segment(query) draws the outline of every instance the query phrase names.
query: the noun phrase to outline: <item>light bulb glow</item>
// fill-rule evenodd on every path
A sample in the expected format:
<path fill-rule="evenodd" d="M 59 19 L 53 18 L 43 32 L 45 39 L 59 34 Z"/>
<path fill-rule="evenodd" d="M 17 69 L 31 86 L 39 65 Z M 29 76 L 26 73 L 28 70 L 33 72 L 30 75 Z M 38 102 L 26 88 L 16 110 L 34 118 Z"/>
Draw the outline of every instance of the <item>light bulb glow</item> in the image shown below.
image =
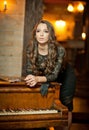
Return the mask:
<path fill-rule="evenodd" d="M 83 32 L 82 35 L 82 39 L 85 40 L 86 38 L 86 33 Z"/>
<path fill-rule="evenodd" d="M 67 9 L 69 12 L 73 12 L 74 10 L 74 8 L 72 4 L 69 4 L 67 8 Z"/>
<path fill-rule="evenodd" d="M 7 10 L 7 2 L 8 1 L 4 0 L 4 10 Z"/>
<path fill-rule="evenodd" d="M 77 8 L 80 12 L 84 10 L 84 8 L 83 4 L 79 3 L 79 6 L 78 4 Z"/>
<path fill-rule="evenodd" d="M 62 20 L 58 20 L 55 22 L 56 26 L 63 26 L 61 27 L 65 26 L 66 22 Z"/>

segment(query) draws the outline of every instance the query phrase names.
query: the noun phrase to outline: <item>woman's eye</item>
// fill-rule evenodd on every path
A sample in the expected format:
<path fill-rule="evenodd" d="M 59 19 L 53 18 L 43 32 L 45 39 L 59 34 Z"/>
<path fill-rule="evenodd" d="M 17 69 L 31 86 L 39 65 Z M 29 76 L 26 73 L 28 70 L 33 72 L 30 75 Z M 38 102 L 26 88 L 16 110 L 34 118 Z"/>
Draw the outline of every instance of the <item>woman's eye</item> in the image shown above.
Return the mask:
<path fill-rule="evenodd" d="M 46 30 L 42 30 L 44 31 L 38 30 L 36 30 L 37 33 L 40 32 L 48 33 L 50 31 Z"/>
<path fill-rule="evenodd" d="M 45 33 L 48 33 L 48 30 L 46 30 Z"/>
<path fill-rule="evenodd" d="M 40 32 L 40 30 L 36 30 L 36 32 Z"/>

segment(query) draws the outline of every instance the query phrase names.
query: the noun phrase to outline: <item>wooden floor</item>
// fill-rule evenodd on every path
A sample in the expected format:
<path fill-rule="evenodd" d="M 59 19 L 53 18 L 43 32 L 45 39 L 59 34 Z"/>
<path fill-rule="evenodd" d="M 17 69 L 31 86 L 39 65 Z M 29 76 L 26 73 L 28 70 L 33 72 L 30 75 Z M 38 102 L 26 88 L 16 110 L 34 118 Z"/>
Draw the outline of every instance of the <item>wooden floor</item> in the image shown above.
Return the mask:
<path fill-rule="evenodd" d="M 89 130 L 89 124 L 76 123 L 73 123 L 71 129 L 72 130 Z"/>

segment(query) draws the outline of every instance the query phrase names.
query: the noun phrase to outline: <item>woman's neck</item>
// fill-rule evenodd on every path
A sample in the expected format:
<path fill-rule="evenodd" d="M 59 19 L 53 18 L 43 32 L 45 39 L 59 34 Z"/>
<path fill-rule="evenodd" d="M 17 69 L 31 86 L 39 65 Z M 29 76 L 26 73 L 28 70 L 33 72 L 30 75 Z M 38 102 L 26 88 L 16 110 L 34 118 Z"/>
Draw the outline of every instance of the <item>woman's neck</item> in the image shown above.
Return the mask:
<path fill-rule="evenodd" d="M 38 53 L 42 55 L 47 55 L 48 53 L 48 45 L 40 45 L 39 43 L 38 48 Z"/>

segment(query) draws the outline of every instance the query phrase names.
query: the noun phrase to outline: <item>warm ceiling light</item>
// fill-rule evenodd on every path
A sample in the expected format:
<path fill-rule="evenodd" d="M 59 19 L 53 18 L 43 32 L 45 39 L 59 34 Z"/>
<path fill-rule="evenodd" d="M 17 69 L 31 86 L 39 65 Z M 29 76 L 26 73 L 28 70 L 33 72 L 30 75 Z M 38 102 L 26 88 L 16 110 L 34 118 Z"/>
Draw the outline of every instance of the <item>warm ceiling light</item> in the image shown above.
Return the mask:
<path fill-rule="evenodd" d="M 78 7 L 77 5 L 77 8 L 79 12 L 83 12 L 84 8 L 84 5 L 82 3 L 79 3 Z"/>
<path fill-rule="evenodd" d="M 67 8 L 67 9 L 69 12 L 73 12 L 74 10 L 74 8 L 72 4 L 69 4 Z"/>
<path fill-rule="evenodd" d="M 85 2 L 79 1 L 75 1 L 71 3 L 70 2 L 67 8 L 68 11 L 71 12 L 83 12 L 84 10 L 84 8 Z"/>
<path fill-rule="evenodd" d="M 62 26 L 62 27 L 66 25 L 66 22 L 62 20 L 58 20 L 55 22 L 56 26 Z"/>

